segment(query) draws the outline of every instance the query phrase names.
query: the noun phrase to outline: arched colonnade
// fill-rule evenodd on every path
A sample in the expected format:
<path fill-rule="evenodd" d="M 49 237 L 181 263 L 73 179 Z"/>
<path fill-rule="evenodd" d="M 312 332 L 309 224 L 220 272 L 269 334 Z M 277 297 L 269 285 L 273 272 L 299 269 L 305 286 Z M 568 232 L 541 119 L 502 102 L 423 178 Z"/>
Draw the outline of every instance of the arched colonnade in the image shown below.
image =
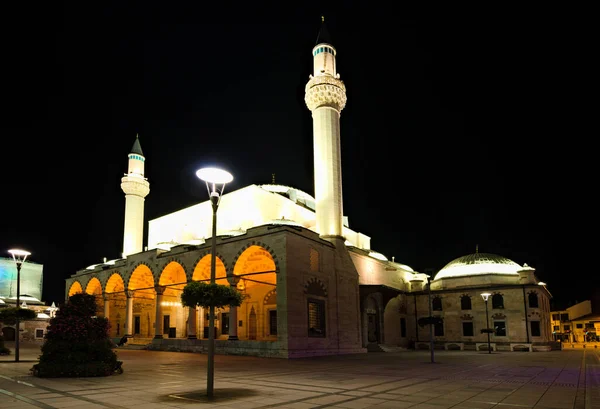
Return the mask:
<path fill-rule="evenodd" d="M 121 268 L 91 274 L 81 278 L 75 277 L 68 288 L 67 297 L 83 292 L 94 295 L 97 301 L 97 315 L 106 317 L 110 322 L 110 336 L 114 338 L 126 335 L 136 338 L 208 338 L 208 309 L 182 307 L 180 296 L 186 284 L 191 281 L 210 282 L 211 255 L 207 253 L 199 257 L 189 271 L 181 260 L 172 259 L 159 271 L 154 271 L 149 263 L 140 262 L 129 272 L 123 272 Z M 216 309 L 215 338 L 253 340 L 277 340 L 277 267 L 276 258 L 266 246 L 253 244 L 248 246 L 238 255 L 229 269 L 217 252 L 215 281 L 219 284 L 234 286 L 245 295 L 244 303 L 239 307 Z"/>

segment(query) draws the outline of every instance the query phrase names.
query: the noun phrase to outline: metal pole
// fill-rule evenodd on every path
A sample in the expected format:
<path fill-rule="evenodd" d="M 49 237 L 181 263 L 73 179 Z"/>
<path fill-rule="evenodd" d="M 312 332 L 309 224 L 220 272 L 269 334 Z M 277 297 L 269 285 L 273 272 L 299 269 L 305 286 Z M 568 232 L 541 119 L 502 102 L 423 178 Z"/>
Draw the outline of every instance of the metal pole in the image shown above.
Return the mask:
<path fill-rule="evenodd" d="M 488 353 L 491 354 L 491 350 L 489 326 L 488 309 L 488 301 L 486 298 L 485 302 L 486 312 L 486 323 L 487 335 L 488 349 Z"/>
<path fill-rule="evenodd" d="M 15 347 L 15 362 L 19 362 L 19 352 L 20 330 L 20 322 L 19 318 L 20 306 L 20 274 L 22 262 L 18 261 L 16 262 L 17 272 L 17 289 L 16 308 L 17 306 L 16 315 L 16 324 Z"/>
<path fill-rule="evenodd" d="M 214 323 L 215 307 L 211 305 L 209 308 L 209 330 L 208 343 L 207 384 L 207 395 L 209 398 L 213 396 L 214 386 L 214 351 L 215 347 L 214 334 L 214 329 L 215 321 Z M 216 280 L 216 235 L 217 213 L 219 195 L 212 193 L 210 197 L 213 211 L 212 230 L 211 261 L 210 283 L 214 284 Z"/>
<path fill-rule="evenodd" d="M 433 327 L 434 323 L 430 322 L 430 349 L 431 363 L 434 363 L 434 336 Z M 432 311 L 431 296 L 430 279 L 428 276 L 428 292 L 429 314 L 429 318 L 432 319 Z"/>

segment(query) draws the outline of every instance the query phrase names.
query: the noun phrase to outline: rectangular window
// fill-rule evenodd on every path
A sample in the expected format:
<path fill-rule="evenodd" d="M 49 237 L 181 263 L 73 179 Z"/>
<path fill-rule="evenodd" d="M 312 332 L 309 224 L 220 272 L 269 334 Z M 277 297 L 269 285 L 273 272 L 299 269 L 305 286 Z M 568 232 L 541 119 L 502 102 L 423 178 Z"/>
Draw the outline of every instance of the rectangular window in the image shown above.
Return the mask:
<path fill-rule="evenodd" d="M 567 313 L 563 313 L 565 314 L 560 314 L 560 320 L 563 321 L 569 321 L 569 314 Z"/>
<path fill-rule="evenodd" d="M 36 329 L 35 332 L 35 337 L 36 339 L 40 339 L 44 337 L 44 330 L 42 329 Z"/>
<path fill-rule="evenodd" d="M 222 313 L 221 316 L 221 334 L 226 335 L 230 334 L 229 333 L 229 313 Z"/>
<path fill-rule="evenodd" d="M 552 320 L 555 321 L 559 321 L 560 319 L 560 314 L 552 314 Z"/>
<path fill-rule="evenodd" d="M 406 320 L 405 318 L 401 318 L 400 322 L 401 328 L 401 337 L 405 338 L 407 334 L 406 333 Z"/>
<path fill-rule="evenodd" d="M 570 329 L 570 325 L 564 325 L 563 327 L 564 331 L 569 331 Z"/>
<path fill-rule="evenodd" d="M 269 310 L 269 335 L 277 335 L 277 310 Z"/>
<path fill-rule="evenodd" d="M 326 337 L 325 309 L 325 302 L 322 300 L 308 299 L 308 337 Z"/>
<path fill-rule="evenodd" d="M 474 330 L 473 323 L 471 322 L 466 321 L 462 323 L 463 335 L 464 336 L 469 336 L 469 337 L 474 335 Z"/>
<path fill-rule="evenodd" d="M 164 315 L 163 318 L 163 334 L 169 334 L 170 322 L 170 316 L 168 315 Z"/>
<path fill-rule="evenodd" d="M 580 329 L 583 328 L 583 324 L 577 323 L 576 326 L 576 328 Z"/>
<path fill-rule="evenodd" d="M 506 326 L 505 321 L 494 321 L 494 325 L 495 335 L 498 336 L 506 336 Z"/>
<path fill-rule="evenodd" d="M 541 336 L 541 332 L 540 321 L 531 321 L 530 326 L 531 324 L 531 335 L 535 337 L 537 337 Z"/>
<path fill-rule="evenodd" d="M 558 326 L 553 326 L 553 331 L 558 331 L 560 330 L 560 326 L 556 325 Z"/>
<path fill-rule="evenodd" d="M 141 333 L 140 330 L 141 323 L 140 316 L 134 316 L 134 333 L 135 335 L 139 335 Z"/>
<path fill-rule="evenodd" d="M 594 328 L 594 324 L 592 323 L 585 323 L 585 328 L 588 329 L 592 329 Z"/>
<path fill-rule="evenodd" d="M 435 324 L 434 325 L 434 336 L 444 336 L 444 330 L 443 321 L 440 322 Z"/>

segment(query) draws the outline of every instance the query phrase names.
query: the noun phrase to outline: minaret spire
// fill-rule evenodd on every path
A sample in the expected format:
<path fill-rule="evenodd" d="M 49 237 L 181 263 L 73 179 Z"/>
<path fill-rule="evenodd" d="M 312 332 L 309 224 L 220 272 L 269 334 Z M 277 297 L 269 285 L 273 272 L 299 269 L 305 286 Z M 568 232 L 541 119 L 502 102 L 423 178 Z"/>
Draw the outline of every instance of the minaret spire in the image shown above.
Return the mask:
<path fill-rule="evenodd" d="M 145 162 L 145 158 L 139 140 L 139 135 L 136 133 L 136 138 L 128 156 L 128 171 L 121 180 L 121 187 L 125 195 L 125 217 L 123 247 L 123 257 L 133 254 L 141 252 L 143 248 L 144 206 L 145 197 L 149 194 L 149 183 L 144 176 Z"/>
<path fill-rule="evenodd" d="M 313 72 L 305 88 L 305 102 L 312 113 L 313 120 L 314 152 L 314 176 L 316 215 L 316 231 L 322 236 L 342 236 L 343 228 L 342 182 L 341 171 L 340 128 L 340 115 L 346 103 L 346 92 L 344 83 L 339 79 L 339 75 L 336 70 L 336 50 L 332 45 L 322 17 L 322 22 L 316 45 L 312 50 L 313 58 Z"/>

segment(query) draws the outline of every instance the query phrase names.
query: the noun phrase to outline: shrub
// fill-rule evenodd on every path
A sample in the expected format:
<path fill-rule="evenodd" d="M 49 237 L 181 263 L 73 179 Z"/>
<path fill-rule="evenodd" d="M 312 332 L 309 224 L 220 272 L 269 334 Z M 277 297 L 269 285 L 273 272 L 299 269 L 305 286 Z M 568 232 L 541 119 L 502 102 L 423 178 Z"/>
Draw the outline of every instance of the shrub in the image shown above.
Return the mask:
<path fill-rule="evenodd" d="M 68 302 L 58 310 L 55 317 L 51 319 L 45 337 L 45 341 L 41 349 L 42 353 L 38 364 L 33 365 L 32 372 L 35 376 L 44 377 L 73 377 L 106 376 L 111 374 L 121 367 L 122 362 L 118 361 L 116 353 L 112 349 L 112 345 L 109 335 L 110 323 L 105 317 L 92 317 L 96 312 L 96 304 L 94 295 L 79 293 L 70 297 Z"/>

